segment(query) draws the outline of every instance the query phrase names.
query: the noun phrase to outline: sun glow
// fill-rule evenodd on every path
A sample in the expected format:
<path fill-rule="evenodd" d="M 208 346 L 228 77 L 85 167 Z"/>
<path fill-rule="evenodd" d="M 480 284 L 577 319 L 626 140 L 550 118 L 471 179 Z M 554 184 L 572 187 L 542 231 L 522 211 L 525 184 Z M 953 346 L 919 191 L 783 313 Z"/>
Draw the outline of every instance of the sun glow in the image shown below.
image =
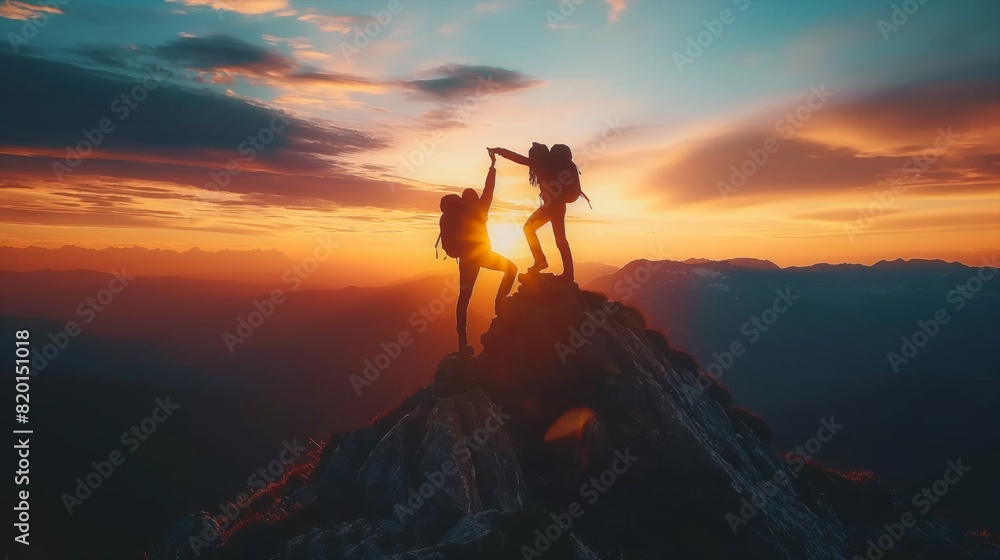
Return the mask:
<path fill-rule="evenodd" d="M 529 253 L 521 224 L 513 221 L 502 221 L 496 222 L 490 221 L 487 225 L 490 237 L 491 245 L 494 251 L 509 258 L 519 258 L 527 256 Z"/>

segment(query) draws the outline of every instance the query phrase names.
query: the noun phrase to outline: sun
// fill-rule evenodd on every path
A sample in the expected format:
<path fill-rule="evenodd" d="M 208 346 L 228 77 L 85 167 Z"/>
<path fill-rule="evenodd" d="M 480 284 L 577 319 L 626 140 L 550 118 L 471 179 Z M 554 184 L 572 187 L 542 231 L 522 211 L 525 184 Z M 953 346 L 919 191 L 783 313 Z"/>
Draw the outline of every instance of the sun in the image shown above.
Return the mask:
<path fill-rule="evenodd" d="M 490 221 L 487 225 L 490 237 L 491 244 L 494 251 L 508 258 L 515 259 L 527 256 L 528 250 L 521 224 L 513 221 Z"/>

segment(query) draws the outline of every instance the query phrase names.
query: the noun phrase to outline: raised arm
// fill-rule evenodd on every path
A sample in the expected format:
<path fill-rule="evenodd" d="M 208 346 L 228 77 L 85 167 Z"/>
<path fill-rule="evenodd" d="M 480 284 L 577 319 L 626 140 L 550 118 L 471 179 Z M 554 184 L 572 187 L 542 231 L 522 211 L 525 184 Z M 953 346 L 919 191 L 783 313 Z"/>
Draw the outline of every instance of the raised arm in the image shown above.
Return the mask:
<path fill-rule="evenodd" d="M 490 209 L 494 194 L 496 174 L 495 163 L 495 156 L 489 169 L 482 194 L 480 198 L 480 202 L 483 212 L 486 212 Z M 492 152 L 490 157 L 493 157 Z"/>
<path fill-rule="evenodd" d="M 494 148 L 493 152 L 500 155 L 506 159 L 519 164 L 527 166 L 530 164 L 528 158 L 519 154 L 503 148 Z"/>

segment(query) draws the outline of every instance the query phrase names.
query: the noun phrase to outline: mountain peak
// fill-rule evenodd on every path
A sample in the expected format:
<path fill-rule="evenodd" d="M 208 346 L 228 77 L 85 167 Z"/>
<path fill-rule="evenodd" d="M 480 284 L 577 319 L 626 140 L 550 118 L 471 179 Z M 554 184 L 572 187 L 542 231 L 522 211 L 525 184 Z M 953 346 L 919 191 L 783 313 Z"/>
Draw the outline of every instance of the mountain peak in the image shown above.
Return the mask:
<path fill-rule="evenodd" d="M 734 404 L 728 390 L 704 373 L 689 355 L 671 347 L 664 335 L 648 328 L 640 311 L 547 275 L 522 276 L 518 292 L 503 302 L 483 341 L 479 356 L 457 353 L 443 358 L 432 383 L 362 429 L 331 438 L 307 481 L 273 490 L 267 500 L 250 505 L 243 515 L 259 519 L 226 534 L 221 546 L 199 551 L 204 558 L 357 558 L 658 558 L 839 559 L 865 553 L 867 540 L 900 517 L 891 495 L 871 477 L 841 472 L 770 449 L 770 429 L 760 417 Z M 902 558 L 914 558 L 928 546 L 965 558 L 988 546 L 934 521 L 923 520 L 895 545 Z M 155 558 L 193 558 L 181 543 L 190 542 L 193 522 L 189 519 L 179 525 Z"/>

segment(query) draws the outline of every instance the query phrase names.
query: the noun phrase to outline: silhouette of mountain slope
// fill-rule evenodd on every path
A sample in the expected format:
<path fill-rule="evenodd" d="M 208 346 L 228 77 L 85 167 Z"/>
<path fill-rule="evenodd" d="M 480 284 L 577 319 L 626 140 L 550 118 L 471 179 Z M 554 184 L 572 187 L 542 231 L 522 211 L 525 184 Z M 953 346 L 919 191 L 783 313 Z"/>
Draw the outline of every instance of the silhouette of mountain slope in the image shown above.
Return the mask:
<path fill-rule="evenodd" d="M 769 447 L 767 424 L 745 409 L 734 407 L 730 393 L 701 372 L 691 356 L 672 348 L 661 333 L 648 329 L 639 311 L 543 276 L 523 279 L 517 293 L 506 301 L 482 339 L 483 351 L 476 357 L 454 353 L 441 360 L 433 382 L 363 429 L 332 438 L 310 471 L 256 494 L 233 527 L 216 527 L 205 513 L 189 516 L 177 525 L 153 559 L 191 558 L 206 525 L 224 537 L 196 551 L 201 558 L 349 559 L 376 558 L 628 558 L 840 559 L 866 553 L 867 541 L 884 533 L 883 524 L 897 522 L 906 508 L 864 473 L 842 473 L 816 464 L 784 459 Z M 997 548 L 925 515 L 894 542 L 894 558 L 995 558 Z"/>
<path fill-rule="evenodd" d="M 1000 432 L 968 428 L 1000 424 L 1000 378 L 1000 352 L 995 341 L 1000 340 L 1000 282 L 984 269 L 939 260 L 882 261 L 874 265 L 828 264 L 772 270 L 755 269 L 724 263 L 683 264 L 671 261 L 633 261 L 614 274 L 585 286 L 641 308 L 651 327 L 668 332 L 672 342 L 696 356 L 706 369 L 724 370 L 720 380 L 774 425 L 774 441 L 780 448 L 793 448 L 815 435 L 819 419 L 833 415 L 847 428 L 820 451 L 822 462 L 835 466 L 869 468 L 898 489 L 915 493 L 938 477 L 945 462 L 961 457 L 978 465 L 934 510 L 961 520 L 967 526 L 999 532 L 1000 522 L 996 501 L 988 490 L 998 486 L 994 474 L 1000 467 Z M 798 297 L 786 312 L 768 318 L 771 324 L 759 324 L 774 302 L 778 290 Z M 896 371 L 886 354 L 903 352 L 902 336 L 922 344 Z M 946 323 L 927 327 L 934 334 L 923 344 L 922 326 L 938 313 L 947 312 Z M 744 346 L 742 355 L 725 357 L 734 341 Z"/>

